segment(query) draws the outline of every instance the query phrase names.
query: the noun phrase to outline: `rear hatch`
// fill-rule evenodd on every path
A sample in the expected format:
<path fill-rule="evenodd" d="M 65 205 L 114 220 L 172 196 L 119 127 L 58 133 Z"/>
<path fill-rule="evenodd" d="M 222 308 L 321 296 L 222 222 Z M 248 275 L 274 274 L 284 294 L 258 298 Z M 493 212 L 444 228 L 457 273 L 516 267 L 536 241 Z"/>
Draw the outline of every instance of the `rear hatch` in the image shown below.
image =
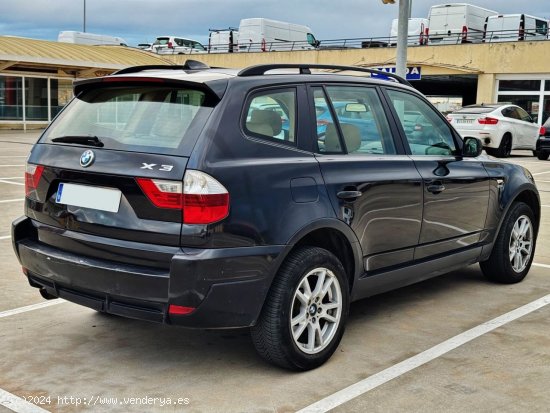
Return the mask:
<path fill-rule="evenodd" d="M 478 120 L 487 118 L 489 113 L 493 112 L 496 108 L 496 106 L 473 106 L 471 107 L 466 107 L 447 115 L 449 121 L 456 128 L 462 130 L 477 130 L 484 127 Z"/>
<path fill-rule="evenodd" d="M 34 220 L 40 242 L 74 253 L 158 267 L 160 261 L 169 266 L 170 251 L 176 251 L 180 244 L 180 234 L 183 220 L 181 203 L 183 179 L 189 155 L 212 110 L 216 98 L 199 86 L 166 84 L 160 79 L 146 78 L 93 83 L 77 92 L 77 96 L 46 131 L 32 151 L 27 168 L 26 181 L 26 214 Z"/>

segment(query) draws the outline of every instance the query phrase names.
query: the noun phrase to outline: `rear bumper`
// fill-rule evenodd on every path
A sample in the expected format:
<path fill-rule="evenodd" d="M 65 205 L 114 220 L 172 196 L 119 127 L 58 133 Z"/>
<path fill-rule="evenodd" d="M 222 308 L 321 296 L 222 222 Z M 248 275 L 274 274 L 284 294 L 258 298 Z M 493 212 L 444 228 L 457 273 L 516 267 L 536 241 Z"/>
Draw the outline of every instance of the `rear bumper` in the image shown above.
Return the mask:
<path fill-rule="evenodd" d="M 497 131 L 493 130 L 475 129 L 462 129 L 455 124 L 453 124 L 458 132 L 463 137 L 474 137 L 480 139 L 484 147 L 488 147 L 497 148 L 499 147 L 502 136 L 498 135 Z"/>
<path fill-rule="evenodd" d="M 277 246 L 217 249 L 182 249 L 172 257 L 169 270 L 133 265 L 74 254 L 39 242 L 32 220 L 25 217 L 14 221 L 12 228 L 12 237 L 14 249 L 22 266 L 26 269 L 31 286 L 44 289 L 50 294 L 100 311 L 138 319 L 199 328 L 225 328 L 246 327 L 254 324 L 260 312 L 271 282 L 283 246 Z M 170 304 L 196 308 L 190 315 L 170 315 L 167 310 Z"/>

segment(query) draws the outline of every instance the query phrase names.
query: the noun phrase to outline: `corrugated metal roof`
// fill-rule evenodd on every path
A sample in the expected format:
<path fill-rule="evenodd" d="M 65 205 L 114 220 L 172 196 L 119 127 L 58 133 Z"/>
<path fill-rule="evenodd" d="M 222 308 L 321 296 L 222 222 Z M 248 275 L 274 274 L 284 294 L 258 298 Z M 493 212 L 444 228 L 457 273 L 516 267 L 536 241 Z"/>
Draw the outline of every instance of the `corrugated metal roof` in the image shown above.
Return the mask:
<path fill-rule="evenodd" d="M 7 36 L 0 36 L 0 61 L 8 61 L 49 65 L 92 68 L 118 69 L 129 66 L 142 65 L 154 65 L 165 64 L 170 65 L 175 64 L 157 55 L 137 49 L 121 46 L 93 46 L 73 44 Z"/>

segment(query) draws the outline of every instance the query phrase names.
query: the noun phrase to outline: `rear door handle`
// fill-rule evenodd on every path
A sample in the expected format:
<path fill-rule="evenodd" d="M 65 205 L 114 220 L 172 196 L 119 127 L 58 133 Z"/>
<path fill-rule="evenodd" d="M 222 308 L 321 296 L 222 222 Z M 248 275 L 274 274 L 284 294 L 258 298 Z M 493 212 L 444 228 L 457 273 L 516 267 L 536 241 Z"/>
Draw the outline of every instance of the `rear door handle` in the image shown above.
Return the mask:
<path fill-rule="evenodd" d="M 349 201 L 354 200 L 360 197 L 363 193 L 361 191 L 355 190 L 351 190 L 353 191 L 341 191 L 337 193 L 337 197 L 340 199 L 347 200 Z"/>
<path fill-rule="evenodd" d="M 442 192 L 446 189 L 444 185 L 440 184 L 432 183 L 434 184 L 430 184 L 427 188 L 428 191 L 434 194 L 438 194 Z"/>

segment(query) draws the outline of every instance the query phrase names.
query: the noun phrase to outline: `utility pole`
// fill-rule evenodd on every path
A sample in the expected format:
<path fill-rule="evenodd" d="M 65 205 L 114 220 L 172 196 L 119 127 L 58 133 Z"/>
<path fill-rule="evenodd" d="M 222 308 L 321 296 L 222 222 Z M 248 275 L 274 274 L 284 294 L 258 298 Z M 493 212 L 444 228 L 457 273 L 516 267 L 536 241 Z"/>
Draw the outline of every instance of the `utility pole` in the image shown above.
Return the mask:
<path fill-rule="evenodd" d="M 411 0 L 399 0 L 398 32 L 397 45 L 396 70 L 396 74 L 404 78 L 406 77 L 407 59 L 408 33 L 408 25 L 410 13 Z"/>
<path fill-rule="evenodd" d="M 396 74 L 404 78 L 406 77 L 407 59 L 408 31 L 408 25 L 411 14 L 411 8 L 412 0 L 399 0 L 398 32 L 397 40 L 396 63 Z M 395 4 L 395 0 L 381 0 L 385 4 Z"/>
<path fill-rule="evenodd" d="M 86 32 L 86 0 L 83 0 L 83 32 Z"/>

